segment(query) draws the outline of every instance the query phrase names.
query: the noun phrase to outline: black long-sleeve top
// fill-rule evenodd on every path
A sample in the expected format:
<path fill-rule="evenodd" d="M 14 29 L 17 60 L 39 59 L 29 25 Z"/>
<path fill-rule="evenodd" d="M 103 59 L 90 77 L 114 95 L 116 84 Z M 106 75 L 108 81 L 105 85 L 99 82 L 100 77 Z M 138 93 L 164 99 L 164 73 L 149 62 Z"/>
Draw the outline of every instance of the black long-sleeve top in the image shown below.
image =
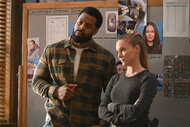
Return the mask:
<path fill-rule="evenodd" d="M 145 70 L 131 77 L 129 77 L 125 76 L 125 72 L 119 74 L 119 73 L 114 75 L 111 80 L 110 80 L 105 93 L 102 95 L 102 99 L 100 104 L 98 113 L 100 118 L 112 123 L 118 126 L 127 127 L 147 127 L 149 121 L 148 117 L 150 106 L 156 93 L 157 81 L 155 77 L 152 73 L 147 70 Z"/>

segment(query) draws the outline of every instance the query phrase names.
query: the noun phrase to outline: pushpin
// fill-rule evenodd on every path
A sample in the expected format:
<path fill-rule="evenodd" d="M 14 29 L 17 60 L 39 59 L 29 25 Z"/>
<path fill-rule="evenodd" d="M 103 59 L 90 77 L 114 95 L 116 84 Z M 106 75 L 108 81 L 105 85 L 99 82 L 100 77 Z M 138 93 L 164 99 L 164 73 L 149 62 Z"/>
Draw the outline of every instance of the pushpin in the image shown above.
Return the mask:
<path fill-rule="evenodd" d="M 164 84 L 167 84 L 167 81 L 164 81 Z"/>
<path fill-rule="evenodd" d="M 182 88 L 184 85 L 185 84 L 181 84 Z"/>

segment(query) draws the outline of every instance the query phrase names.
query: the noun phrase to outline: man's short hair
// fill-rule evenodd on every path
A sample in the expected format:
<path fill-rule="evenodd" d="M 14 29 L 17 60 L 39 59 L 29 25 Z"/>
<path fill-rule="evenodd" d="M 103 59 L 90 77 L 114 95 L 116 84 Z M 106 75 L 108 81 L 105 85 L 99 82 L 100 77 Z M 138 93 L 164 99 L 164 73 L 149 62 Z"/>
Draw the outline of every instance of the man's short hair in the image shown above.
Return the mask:
<path fill-rule="evenodd" d="M 82 13 L 86 13 L 91 16 L 95 18 L 96 18 L 96 28 L 100 29 L 99 28 L 101 27 L 103 20 L 102 14 L 100 12 L 97 8 L 91 7 L 86 7 L 85 8 L 84 7 L 80 13 L 79 12 L 79 17 Z"/>
<path fill-rule="evenodd" d="M 120 61 L 118 61 L 117 60 L 116 65 L 120 65 L 121 64 L 122 66 L 122 62 Z"/>
<path fill-rule="evenodd" d="M 30 43 L 31 41 L 34 45 L 35 43 L 35 41 L 34 40 L 30 40 Z"/>

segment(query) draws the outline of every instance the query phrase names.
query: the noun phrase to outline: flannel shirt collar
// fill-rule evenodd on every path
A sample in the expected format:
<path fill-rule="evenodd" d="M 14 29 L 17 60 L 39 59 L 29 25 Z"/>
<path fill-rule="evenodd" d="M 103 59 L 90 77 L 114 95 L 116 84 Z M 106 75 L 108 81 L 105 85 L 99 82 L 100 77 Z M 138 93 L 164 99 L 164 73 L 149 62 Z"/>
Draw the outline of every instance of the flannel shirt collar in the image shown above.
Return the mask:
<path fill-rule="evenodd" d="M 90 50 L 94 52 L 97 52 L 97 46 L 94 40 L 93 39 L 89 40 L 91 41 L 91 43 L 88 48 L 87 50 Z M 69 39 L 65 41 L 65 45 L 64 48 L 68 48 L 69 47 L 73 49 L 71 42 L 71 41 L 70 37 Z"/>

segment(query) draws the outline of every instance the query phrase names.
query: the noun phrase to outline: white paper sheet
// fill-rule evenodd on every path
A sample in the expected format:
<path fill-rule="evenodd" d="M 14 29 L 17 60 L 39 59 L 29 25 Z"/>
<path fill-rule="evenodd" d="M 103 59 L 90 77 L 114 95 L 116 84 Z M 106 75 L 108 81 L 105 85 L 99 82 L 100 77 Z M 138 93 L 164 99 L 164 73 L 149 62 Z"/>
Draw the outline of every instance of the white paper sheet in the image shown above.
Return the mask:
<path fill-rule="evenodd" d="M 47 16 L 46 19 L 46 44 L 49 44 L 57 42 L 68 38 L 68 16 Z"/>
<path fill-rule="evenodd" d="M 163 7 L 163 36 L 166 37 L 189 37 L 189 0 L 164 0 Z"/>

